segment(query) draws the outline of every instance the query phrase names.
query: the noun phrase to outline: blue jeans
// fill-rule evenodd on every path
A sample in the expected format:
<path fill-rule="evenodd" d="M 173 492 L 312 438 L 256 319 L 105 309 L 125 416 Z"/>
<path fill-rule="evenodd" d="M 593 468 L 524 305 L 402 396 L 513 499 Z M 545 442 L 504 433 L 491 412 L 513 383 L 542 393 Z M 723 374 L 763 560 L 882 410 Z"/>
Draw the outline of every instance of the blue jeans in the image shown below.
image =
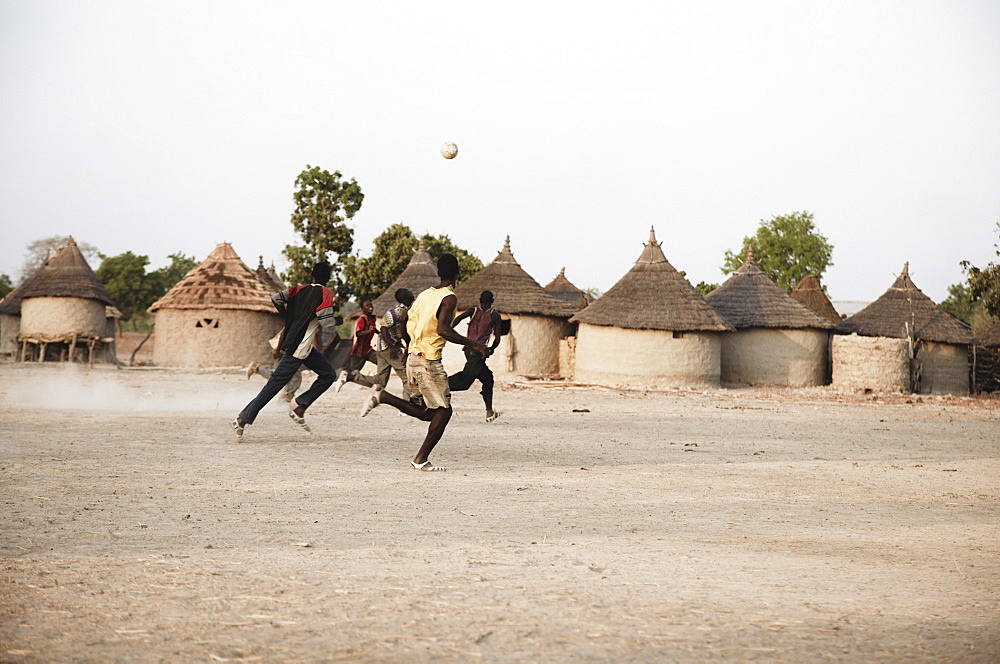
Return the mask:
<path fill-rule="evenodd" d="M 248 424 L 252 424 L 260 410 L 264 408 L 271 400 L 293 377 L 303 364 L 318 376 L 308 390 L 295 399 L 295 403 L 306 409 L 335 382 L 335 374 L 332 366 L 325 356 L 313 347 L 308 356 L 303 359 L 296 358 L 289 354 L 284 354 L 268 380 L 257 396 L 240 412 L 239 419 Z"/>

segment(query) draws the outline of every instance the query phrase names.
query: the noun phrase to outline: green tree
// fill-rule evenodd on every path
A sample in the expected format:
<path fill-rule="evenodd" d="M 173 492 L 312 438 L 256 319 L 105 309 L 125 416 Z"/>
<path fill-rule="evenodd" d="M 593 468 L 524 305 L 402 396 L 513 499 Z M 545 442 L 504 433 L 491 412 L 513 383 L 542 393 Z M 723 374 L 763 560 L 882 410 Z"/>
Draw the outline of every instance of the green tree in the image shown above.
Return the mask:
<path fill-rule="evenodd" d="M 973 300 L 981 302 L 989 314 L 994 317 L 1000 317 L 1000 263 L 991 262 L 984 268 L 975 267 L 967 260 L 960 263 L 967 275 L 968 292 Z M 996 254 L 1000 258 L 1000 244 L 995 244 Z M 996 226 L 995 232 L 1000 236 L 1000 221 Z"/>
<path fill-rule="evenodd" d="M 373 250 L 368 258 L 352 256 L 345 261 L 344 275 L 348 285 L 348 294 L 359 302 L 378 297 L 394 282 L 407 266 L 418 246 L 418 238 L 408 226 L 398 223 L 390 226 L 373 241 Z M 482 269 L 483 264 L 477 257 L 454 244 L 447 235 L 434 236 L 426 233 L 422 238 L 427 252 L 435 262 L 444 253 L 453 253 L 459 261 L 459 283 Z"/>
<path fill-rule="evenodd" d="M 96 272 L 125 320 L 130 320 L 143 312 L 155 299 L 151 283 L 146 274 L 146 267 L 149 263 L 149 256 L 133 254 L 130 250 L 113 257 L 101 255 L 102 261 Z"/>
<path fill-rule="evenodd" d="M 341 299 L 349 294 L 343 276 L 344 264 L 353 247 L 353 230 L 344 223 L 351 219 L 361 207 L 364 197 L 361 188 L 353 178 L 349 182 L 343 181 L 340 171 L 329 172 L 320 168 L 308 166 L 296 177 L 294 197 L 295 209 L 291 217 L 291 222 L 302 241 L 302 245 L 286 245 L 283 254 L 289 261 L 289 267 L 282 275 L 283 280 L 290 284 L 308 283 L 312 266 L 317 262 L 325 260 L 331 262 L 331 286 Z"/>
<path fill-rule="evenodd" d="M 5 274 L 0 274 L 0 299 L 4 298 L 13 288 L 12 280 L 9 275 Z"/>
<path fill-rule="evenodd" d="M 710 293 L 719 287 L 719 284 L 709 283 L 704 281 L 700 281 L 697 285 L 694 286 L 697 292 L 704 296 Z"/>
<path fill-rule="evenodd" d="M 39 268 L 59 249 L 67 245 L 72 236 L 56 235 L 33 241 L 27 245 L 24 263 L 23 263 L 18 281 L 20 283 L 30 276 Z M 83 256 L 92 267 L 100 255 L 96 247 L 85 242 L 77 242 L 77 246 Z"/>
<path fill-rule="evenodd" d="M 199 264 L 193 256 L 186 256 L 181 252 L 177 252 L 168 256 L 171 261 L 169 265 L 149 273 L 147 277 L 150 282 L 150 288 L 153 298 L 150 305 L 165 294 L 190 271 Z"/>
<path fill-rule="evenodd" d="M 747 246 L 751 246 L 756 263 L 779 287 L 790 293 L 802 278 L 810 274 L 820 277 L 832 263 L 833 245 L 816 229 L 811 212 L 803 211 L 774 217 L 770 220 L 762 220 L 755 236 L 744 238 L 742 250 L 738 253 L 726 250 L 722 272 L 728 275 L 739 268 L 745 260 Z"/>

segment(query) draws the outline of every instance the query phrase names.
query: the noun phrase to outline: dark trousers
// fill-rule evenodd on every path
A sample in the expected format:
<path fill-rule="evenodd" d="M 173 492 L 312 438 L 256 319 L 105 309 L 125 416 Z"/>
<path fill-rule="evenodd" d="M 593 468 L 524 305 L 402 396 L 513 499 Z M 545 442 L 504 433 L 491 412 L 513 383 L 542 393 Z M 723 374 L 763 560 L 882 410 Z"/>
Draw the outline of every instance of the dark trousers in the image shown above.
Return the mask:
<path fill-rule="evenodd" d="M 295 402 L 307 409 L 316 399 L 332 385 L 335 380 L 335 374 L 332 366 L 325 356 L 316 349 L 312 347 L 308 356 L 303 359 L 296 358 L 289 354 L 284 354 L 268 380 L 257 396 L 239 413 L 239 419 L 248 424 L 252 424 L 260 410 L 264 408 L 271 400 L 292 378 L 303 364 L 318 376 L 308 390 L 296 398 Z"/>
<path fill-rule="evenodd" d="M 481 393 L 488 404 L 491 400 L 494 384 L 494 375 L 487 365 L 485 356 L 470 348 L 464 350 L 467 362 L 461 371 L 448 377 L 449 388 L 452 392 L 468 390 L 477 379 L 481 382 L 482 388 Z"/>

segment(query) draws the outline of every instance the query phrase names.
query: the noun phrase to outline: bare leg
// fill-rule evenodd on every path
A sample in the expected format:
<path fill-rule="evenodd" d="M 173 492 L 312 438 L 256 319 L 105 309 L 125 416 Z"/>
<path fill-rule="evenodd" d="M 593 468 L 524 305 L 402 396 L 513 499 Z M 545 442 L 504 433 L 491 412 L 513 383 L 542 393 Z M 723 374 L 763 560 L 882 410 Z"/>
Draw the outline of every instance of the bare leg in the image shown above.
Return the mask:
<path fill-rule="evenodd" d="M 406 414 L 421 420 L 430 422 L 427 434 L 413 461 L 416 465 L 422 464 L 428 460 L 429 455 L 441 438 L 452 415 L 451 407 L 431 409 L 411 403 L 382 390 L 378 399 L 381 404 L 389 405 Z"/>

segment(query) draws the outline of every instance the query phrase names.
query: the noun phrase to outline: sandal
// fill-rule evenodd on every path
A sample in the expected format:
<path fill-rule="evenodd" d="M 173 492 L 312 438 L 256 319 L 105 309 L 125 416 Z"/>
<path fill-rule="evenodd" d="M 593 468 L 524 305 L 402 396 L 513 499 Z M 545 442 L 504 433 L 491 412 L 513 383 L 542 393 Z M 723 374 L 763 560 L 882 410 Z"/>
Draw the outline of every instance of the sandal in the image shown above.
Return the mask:
<path fill-rule="evenodd" d="M 238 418 L 234 418 L 230 423 L 232 427 L 236 434 L 238 444 L 244 442 L 244 432 L 245 424 L 241 425 Z"/>
<path fill-rule="evenodd" d="M 289 416 L 295 423 L 299 425 L 307 432 L 312 432 L 309 426 L 306 422 L 304 418 L 296 414 L 293 410 L 288 410 Z"/>
<path fill-rule="evenodd" d="M 434 465 L 428 460 L 421 464 L 411 461 L 411 467 L 416 470 L 427 472 L 445 472 L 446 468 Z"/>
<path fill-rule="evenodd" d="M 488 423 L 492 422 L 498 418 L 500 417 L 501 413 L 500 411 L 493 411 L 492 415 L 488 415 L 486 418 L 486 422 Z"/>

